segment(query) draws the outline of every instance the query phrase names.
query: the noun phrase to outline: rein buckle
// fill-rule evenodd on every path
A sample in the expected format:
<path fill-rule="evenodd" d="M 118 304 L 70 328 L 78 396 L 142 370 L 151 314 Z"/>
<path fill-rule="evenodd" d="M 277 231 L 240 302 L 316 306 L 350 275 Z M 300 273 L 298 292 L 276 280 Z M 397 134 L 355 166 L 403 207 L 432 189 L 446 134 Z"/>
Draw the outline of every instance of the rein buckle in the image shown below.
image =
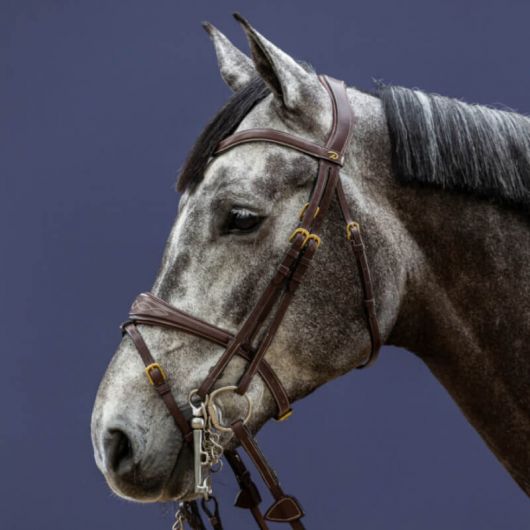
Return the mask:
<path fill-rule="evenodd" d="M 299 216 L 300 222 L 302 222 L 305 214 L 310 204 L 311 203 L 307 202 L 305 204 L 300 211 Z M 320 207 L 317 207 L 314 213 L 313 218 L 314 219 L 319 215 L 320 211 Z"/>
<path fill-rule="evenodd" d="M 359 223 L 353 221 L 353 222 L 348 223 L 346 226 L 346 234 L 347 240 L 351 240 L 352 234 L 352 230 L 356 229 L 354 230 L 360 231 L 360 227 Z"/>

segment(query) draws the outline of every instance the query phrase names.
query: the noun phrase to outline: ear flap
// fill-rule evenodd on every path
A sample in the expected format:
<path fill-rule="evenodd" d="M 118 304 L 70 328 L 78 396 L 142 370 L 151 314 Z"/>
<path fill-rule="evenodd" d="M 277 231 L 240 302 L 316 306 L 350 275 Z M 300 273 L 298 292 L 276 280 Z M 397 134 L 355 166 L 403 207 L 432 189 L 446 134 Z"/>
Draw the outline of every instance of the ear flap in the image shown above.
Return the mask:
<path fill-rule="evenodd" d="M 315 105 L 315 94 L 321 94 L 324 90 L 315 73 L 308 71 L 292 58 L 269 41 L 254 29 L 239 13 L 235 13 L 234 17 L 242 26 L 248 38 L 254 62 L 256 69 L 275 95 L 288 110 L 295 111 L 301 109 L 303 105 L 308 103 L 308 97 Z"/>
<path fill-rule="evenodd" d="M 253 64 L 249 57 L 248 57 L 231 43 L 225 35 L 208 22 L 203 22 L 203 27 L 209 35 L 214 45 L 220 71 L 222 77 L 226 83 L 234 92 L 237 91 L 247 84 L 257 73 Z"/>

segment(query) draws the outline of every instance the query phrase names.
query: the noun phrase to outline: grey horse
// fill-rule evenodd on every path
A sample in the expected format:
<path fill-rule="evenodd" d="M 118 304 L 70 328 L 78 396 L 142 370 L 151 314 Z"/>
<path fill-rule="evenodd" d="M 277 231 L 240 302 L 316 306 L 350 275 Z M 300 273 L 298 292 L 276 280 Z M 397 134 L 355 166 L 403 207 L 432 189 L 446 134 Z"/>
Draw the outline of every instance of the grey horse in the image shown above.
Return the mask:
<path fill-rule="evenodd" d="M 524 116 L 399 87 L 381 86 L 373 93 L 347 88 L 356 122 L 340 177 L 350 206 L 361 227 L 372 272 L 380 327 L 385 343 L 403 347 L 420 357 L 457 403 L 464 414 L 523 490 L 530 495 L 530 225 L 530 120 Z M 215 46 L 221 75 L 235 93 L 202 133 L 181 172 L 179 209 L 152 292 L 176 307 L 220 327 L 236 332 L 272 275 L 310 191 L 318 164 L 312 158 L 279 145 L 258 142 L 242 145 L 219 156 L 212 156 L 218 141 L 235 131 L 267 126 L 323 144 L 332 122 L 329 97 L 311 67 L 295 60 L 265 38 L 246 22 L 241 21 L 250 44 L 251 58 L 240 51 L 211 24 L 204 24 Z M 156 393 L 146 382 L 143 366 L 129 338 L 123 338 L 100 384 L 92 416 L 92 436 L 96 462 L 112 489 L 121 496 L 142 501 L 194 498 L 193 456 Z M 293 401 L 361 364 L 370 351 L 370 339 L 361 303 L 361 287 L 356 266 L 349 252 L 338 207 L 334 204 L 323 224 L 321 246 L 266 356 Z M 223 352 L 221 348 L 191 335 L 158 327 L 140 326 L 146 341 L 170 376 L 171 388 L 180 405 L 186 403 L 189 391 L 199 385 Z M 254 409 L 249 427 L 255 432 L 275 414 L 275 404 L 264 382 L 256 376 L 248 392 Z M 234 384 L 243 372 L 245 361 L 236 357 L 225 370 L 219 384 Z M 234 443 L 227 434 L 222 442 L 227 447 Z"/>

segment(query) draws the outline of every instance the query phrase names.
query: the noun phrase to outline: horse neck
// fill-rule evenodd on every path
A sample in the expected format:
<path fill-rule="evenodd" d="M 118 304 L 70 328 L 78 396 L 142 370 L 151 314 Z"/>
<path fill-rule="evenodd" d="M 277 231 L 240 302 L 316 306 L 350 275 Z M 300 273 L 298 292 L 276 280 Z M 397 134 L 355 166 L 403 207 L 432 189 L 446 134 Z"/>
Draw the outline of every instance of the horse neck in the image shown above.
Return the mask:
<path fill-rule="evenodd" d="M 451 193 L 425 187 L 409 186 L 393 183 L 390 198 L 402 227 L 415 250 L 414 258 L 408 266 L 407 282 L 396 323 L 387 342 L 407 349 L 417 354 L 449 392 L 472 424 L 523 489 L 530 495 L 530 455 L 528 451 L 530 400 L 528 388 L 530 377 L 530 359 L 528 355 L 530 308 L 530 224 L 522 213 L 482 201 L 470 195 Z"/>

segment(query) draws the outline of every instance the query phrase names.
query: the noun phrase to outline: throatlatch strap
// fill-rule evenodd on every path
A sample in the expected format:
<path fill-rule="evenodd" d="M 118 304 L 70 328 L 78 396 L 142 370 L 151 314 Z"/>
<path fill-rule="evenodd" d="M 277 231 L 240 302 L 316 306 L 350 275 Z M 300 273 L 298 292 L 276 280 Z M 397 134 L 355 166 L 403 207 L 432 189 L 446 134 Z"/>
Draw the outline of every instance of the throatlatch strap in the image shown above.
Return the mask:
<path fill-rule="evenodd" d="M 361 365 L 356 368 L 364 368 L 371 365 L 377 359 L 382 342 L 376 313 L 375 300 L 372 281 L 364 244 L 362 238 L 359 224 L 353 220 L 346 199 L 340 179 L 335 189 L 340 207 L 346 226 L 346 235 L 351 244 L 351 246 L 357 265 L 360 277 L 364 297 L 363 302 L 369 330 L 371 343 L 371 350 L 368 359 Z"/>

